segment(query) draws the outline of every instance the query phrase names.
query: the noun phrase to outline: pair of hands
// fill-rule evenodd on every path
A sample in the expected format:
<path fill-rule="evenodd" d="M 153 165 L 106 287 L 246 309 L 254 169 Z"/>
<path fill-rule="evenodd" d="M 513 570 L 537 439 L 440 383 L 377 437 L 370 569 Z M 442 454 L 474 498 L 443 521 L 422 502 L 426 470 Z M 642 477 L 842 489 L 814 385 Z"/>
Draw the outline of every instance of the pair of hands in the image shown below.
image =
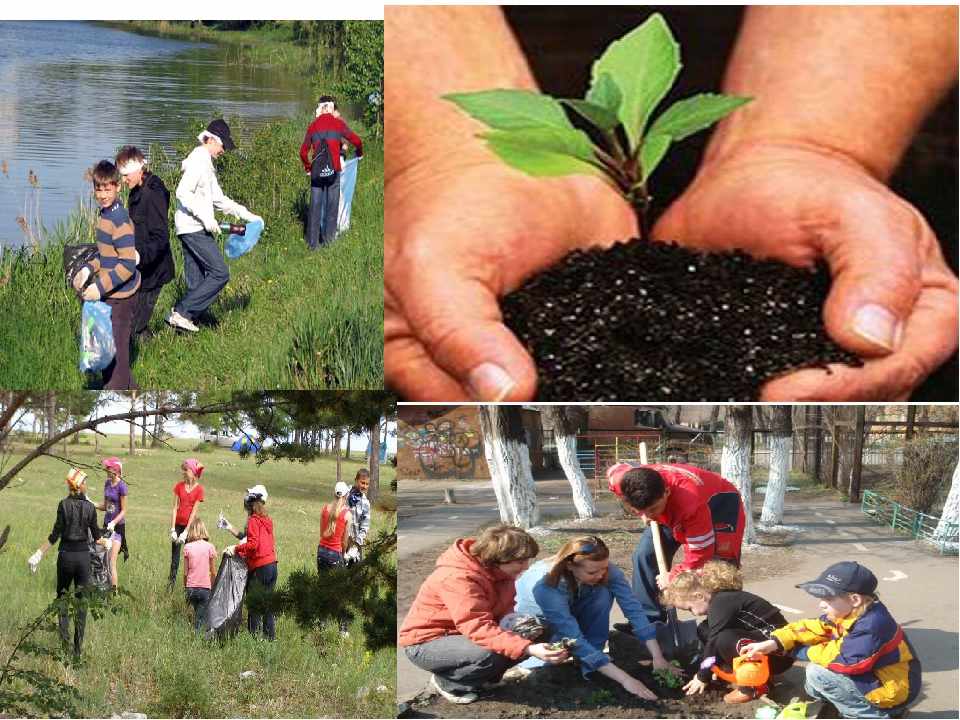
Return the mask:
<path fill-rule="evenodd" d="M 564 662 L 569 656 L 568 651 L 564 649 L 560 650 L 553 650 L 548 643 L 535 643 L 528 646 L 526 652 L 528 656 L 536 657 L 550 664 L 558 664 Z"/>
<path fill-rule="evenodd" d="M 101 296 L 98 288 L 94 282 L 85 288 L 84 286 L 91 274 L 90 268 L 84 267 L 74 275 L 72 282 L 72 286 L 81 296 L 84 301 L 95 301 L 100 300 Z"/>
<path fill-rule="evenodd" d="M 946 265 L 933 232 L 918 211 L 876 180 L 864 167 L 833 151 L 805 144 L 784 142 L 741 146 L 711 161 L 653 228 L 653 238 L 713 252 L 740 248 L 751 254 L 805 267 L 821 259 L 829 265 L 833 283 L 823 313 L 827 332 L 837 343 L 867 359 L 862 368 L 800 369 L 767 382 L 761 400 L 903 400 L 957 348 L 957 278 Z M 388 384 L 410 400 L 529 401 L 536 393 L 536 367 L 524 348 L 503 324 L 497 300 L 578 247 L 609 246 L 638 234 L 634 214 L 618 194 L 594 177 L 533 179 L 508 168 L 493 157 L 464 164 L 436 157 L 429 168 L 409 166 L 388 181 L 385 244 L 385 369 Z M 471 198 L 469 212 L 464 212 L 463 197 Z"/>
<path fill-rule="evenodd" d="M 184 544 L 186 541 L 187 533 L 186 529 L 178 535 L 174 527 L 170 529 L 170 535 L 171 541 L 180 544 Z"/>
<path fill-rule="evenodd" d="M 209 221 L 204 222 L 204 230 L 215 237 L 219 237 L 223 231 L 218 222 L 214 219 Z M 261 216 L 253 214 L 250 214 L 243 219 L 247 222 L 260 222 L 265 228 L 265 222 Z"/>

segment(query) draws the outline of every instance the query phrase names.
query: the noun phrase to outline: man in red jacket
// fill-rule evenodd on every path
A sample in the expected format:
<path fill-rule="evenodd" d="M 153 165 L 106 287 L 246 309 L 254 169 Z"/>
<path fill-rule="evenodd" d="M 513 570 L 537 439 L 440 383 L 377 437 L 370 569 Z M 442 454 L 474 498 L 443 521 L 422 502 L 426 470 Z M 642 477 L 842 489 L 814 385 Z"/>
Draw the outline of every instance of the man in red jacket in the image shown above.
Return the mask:
<path fill-rule="evenodd" d="M 710 559 L 725 559 L 739 567 L 745 516 L 742 500 L 735 486 L 718 474 L 691 465 L 675 464 L 634 465 L 627 463 L 618 463 L 607 470 L 608 486 L 631 511 L 644 518 L 658 522 L 664 552 L 668 566 L 681 543 L 684 547 L 684 560 L 671 568 L 666 576 L 659 575 L 653 541 L 652 525 L 646 528 L 633 554 L 633 590 L 652 621 L 666 620 L 658 595 L 680 571 L 697 569 Z"/>
<path fill-rule="evenodd" d="M 311 198 L 306 233 L 306 241 L 310 249 L 316 249 L 319 241 L 326 244 L 333 240 L 336 233 L 339 208 L 341 161 L 341 143 L 344 138 L 353 145 L 358 158 L 363 156 L 362 141 L 339 117 L 334 98 L 328 94 L 319 98 L 315 119 L 308 128 L 300 150 L 300 157 L 304 167 L 311 180 Z"/>

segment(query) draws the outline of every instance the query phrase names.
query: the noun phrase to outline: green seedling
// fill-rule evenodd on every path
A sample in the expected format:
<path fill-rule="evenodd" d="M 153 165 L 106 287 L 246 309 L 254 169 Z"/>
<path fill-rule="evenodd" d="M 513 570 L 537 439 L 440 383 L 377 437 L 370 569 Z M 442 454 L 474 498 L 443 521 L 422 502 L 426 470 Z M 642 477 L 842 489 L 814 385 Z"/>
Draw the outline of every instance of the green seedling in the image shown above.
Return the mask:
<path fill-rule="evenodd" d="M 660 686 L 673 689 L 679 687 L 683 684 L 682 669 L 678 661 L 674 660 L 670 664 L 676 669 L 669 669 L 665 668 L 653 670 L 652 674 Z"/>
<path fill-rule="evenodd" d="M 597 706 L 608 704 L 612 704 L 616 699 L 614 695 L 610 690 L 604 689 L 598 689 L 591 693 L 588 698 L 588 702 L 590 705 Z"/>
<path fill-rule="evenodd" d="M 574 638 L 564 638 L 556 642 L 548 644 L 548 648 L 552 651 L 570 650 L 577 644 L 577 640 Z"/>
<path fill-rule="evenodd" d="M 753 98 L 719 94 L 705 93 L 677 101 L 653 120 L 651 115 L 673 85 L 681 66 L 679 47 L 663 17 L 657 12 L 630 33 L 610 44 L 592 67 L 590 87 L 583 99 L 560 99 L 528 90 L 502 89 L 444 95 L 467 113 L 492 129 L 479 135 L 505 163 L 532 176 L 543 177 L 589 174 L 604 178 L 635 208 L 640 220 L 642 237 L 648 237 L 648 211 L 652 199 L 647 183 L 672 144 L 708 127 Z M 578 129 L 570 119 L 574 115 L 590 132 Z"/>

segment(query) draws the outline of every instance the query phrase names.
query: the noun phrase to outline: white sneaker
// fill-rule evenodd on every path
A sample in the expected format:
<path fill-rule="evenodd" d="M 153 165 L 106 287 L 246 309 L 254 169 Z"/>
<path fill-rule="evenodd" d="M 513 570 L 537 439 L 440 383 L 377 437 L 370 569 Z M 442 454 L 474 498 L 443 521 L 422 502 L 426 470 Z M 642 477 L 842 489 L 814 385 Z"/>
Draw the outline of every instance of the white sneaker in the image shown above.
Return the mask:
<path fill-rule="evenodd" d="M 176 310 L 172 310 L 166 321 L 167 323 L 174 327 L 192 332 L 199 332 L 199 327 L 190 320 L 180 314 Z"/>
<path fill-rule="evenodd" d="M 468 704 L 478 700 L 478 694 L 474 692 L 469 692 L 456 693 L 445 690 L 441 687 L 437 679 L 436 675 L 431 675 L 431 683 L 441 696 L 452 703 L 459 704 Z"/>

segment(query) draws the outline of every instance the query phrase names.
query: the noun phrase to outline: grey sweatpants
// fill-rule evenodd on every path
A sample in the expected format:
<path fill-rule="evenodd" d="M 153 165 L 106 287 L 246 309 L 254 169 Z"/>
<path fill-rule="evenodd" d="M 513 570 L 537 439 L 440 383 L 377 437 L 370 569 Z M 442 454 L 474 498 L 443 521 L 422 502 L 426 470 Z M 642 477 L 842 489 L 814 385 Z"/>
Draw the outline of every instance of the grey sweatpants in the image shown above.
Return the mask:
<path fill-rule="evenodd" d="M 436 675 L 438 683 L 445 690 L 458 693 L 474 691 L 486 682 L 497 682 L 510 667 L 520 662 L 478 646 L 463 635 L 450 635 L 419 644 L 404 647 L 404 651 L 411 662 L 418 667 Z"/>
<path fill-rule="evenodd" d="M 333 241 L 336 235 L 338 219 L 340 188 L 340 173 L 338 172 L 328 184 L 321 186 L 312 186 L 311 191 L 306 232 L 306 243 L 311 250 L 316 249 L 320 245 L 325 245 Z"/>

